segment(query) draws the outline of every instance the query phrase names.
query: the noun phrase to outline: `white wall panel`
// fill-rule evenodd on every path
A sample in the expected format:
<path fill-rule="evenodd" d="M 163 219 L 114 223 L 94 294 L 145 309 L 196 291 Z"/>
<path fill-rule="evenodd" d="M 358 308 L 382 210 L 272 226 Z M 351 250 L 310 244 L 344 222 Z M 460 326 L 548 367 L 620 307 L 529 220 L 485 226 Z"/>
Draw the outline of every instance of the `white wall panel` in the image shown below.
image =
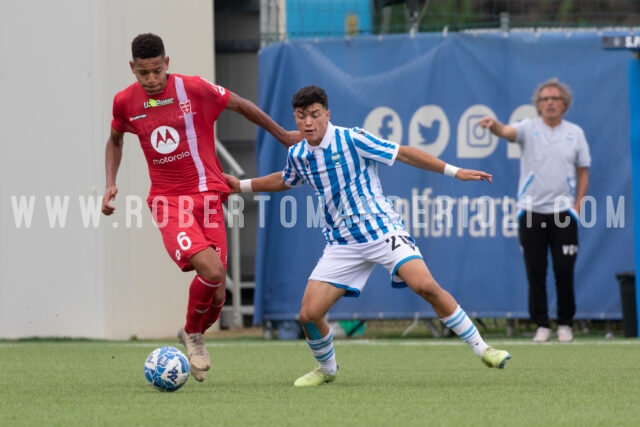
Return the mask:
<path fill-rule="evenodd" d="M 129 70 L 130 42 L 138 33 L 153 32 L 163 36 L 172 72 L 202 75 L 213 80 L 213 7 L 211 1 L 192 0 L 180 2 L 168 0 L 64 0 L 0 1 L 0 128 L 3 134 L 3 152 L 0 156 L 0 339 L 39 336 L 93 337 L 98 338 L 171 337 L 184 322 L 187 288 L 193 274 L 181 273 L 165 252 L 159 233 L 152 225 L 145 201 L 149 183 L 147 168 L 136 137 L 126 135 L 124 157 L 118 178 L 119 194 L 117 205 L 119 212 L 112 218 L 100 217 L 99 226 L 84 226 L 79 199 L 102 196 L 104 189 L 104 148 L 109 129 L 113 94 L 136 80 Z M 31 226 L 16 226 L 11 196 L 35 197 Z M 46 198 L 69 196 L 65 226 L 49 223 Z M 142 229 L 125 227 L 126 195 L 139 197 L 142 203 Z"/>

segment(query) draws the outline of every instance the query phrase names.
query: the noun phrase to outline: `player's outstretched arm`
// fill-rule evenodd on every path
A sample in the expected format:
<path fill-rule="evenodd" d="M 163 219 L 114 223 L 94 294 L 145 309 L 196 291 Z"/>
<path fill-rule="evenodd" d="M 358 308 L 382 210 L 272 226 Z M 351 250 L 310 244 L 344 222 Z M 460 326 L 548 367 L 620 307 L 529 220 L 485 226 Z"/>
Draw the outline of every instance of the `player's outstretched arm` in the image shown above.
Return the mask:
<path fill-rule="evenodd" d="M 276 138 L 279 142 L 288 147 L 300 142 L 303 138 L 299 131 L 287 131 L 279 125 L 269 116 L 251 101 L 231 92 L 229 100 L 226 108 L 242 115 L 250 121 L 266 130 Z"/>
<path fill-rule="evenodd" d="M 459 179 L 463 181 L 480 181 L 484 180 L 485 181 L 492 182 L 492 175 L 483 171 L 480 171 L 460 168 L 455 175 L 455 178 Z"/>
<path fill-rule="evenodd" d="M 513 127 L 502 123 L 498 120 L 488 116 L 487 116 L 480 119 L 478 123 L 481 127 L 489 129 L 493 134 L 510 142 L 516 141 L 517 134 L 517 130 Z"/>
<path fill-rule="evenodd" d="M 281 172 L 277 172 L 258 178 L 240 180 L 233 176 L 225 173 L 223 174 L 229 183 L 231 188 L 231 193 L 264 192 L 276 192 L 291 189 L 285 183 Z"/>
<path fill-rule="evenodd" d="M 123 134 L 112 128 L 106 144 L 105 153 L 105 160 L 106 180 L 105 191 L 102 202 L 102 213 L 106 215 L 111 215 L 115 211 L 115 207 L 111 203 L 116 197 L 118 190 L 116 183 L 116 177 L 121 161 L 123 149 Z"/>
<path fill-rule="evenodd" d="M 492 182 L 492 175 L 486 172 L 459 168 L 449 165 L 440 159 L 414 147 L 404 146 L 400 146 L 396 159 L 397 160 L 415 167 L 433 172 L 442 173 L 464 181 L 481 180 Z"/>

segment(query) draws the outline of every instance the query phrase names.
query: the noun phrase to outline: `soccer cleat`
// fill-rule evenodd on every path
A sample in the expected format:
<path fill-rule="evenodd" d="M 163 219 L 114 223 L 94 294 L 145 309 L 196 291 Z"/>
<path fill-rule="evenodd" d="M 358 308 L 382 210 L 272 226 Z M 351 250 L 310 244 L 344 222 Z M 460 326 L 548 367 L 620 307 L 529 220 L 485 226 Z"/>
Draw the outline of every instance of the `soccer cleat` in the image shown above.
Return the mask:
<path fill-rule="evenodd" d="M 567 325 L 558 325 L 557 335 L 559 340 L 557 341 L 566 343 L 567 342 L 571 342 L 573 339 L 573 335 L 571 327 Z"/>
<path fill-rule="evenodd" d="M 498 350 L 491 347 L 488 347 L 482 352 L 481 359 L 484 364 L 489 367 L 494 368 L 503 369 L 506 363 L 512 356 L 506 351 L 502 350 Z"/>
<path fill-rule="evenodd" d="M 205 371 L 198 369 L 191 363 L 190 364 L 190 372 L 194 379 L 199 382 L 203 382 L 206 378 L 207 371 Z M 185 329 L 181 329 L 178 333 L 178 338 L 180 342 L 181 343 L 186 347 L 185 335 L 187 335 L 184 330 Z"/>
<path fill-rule="evenodd" d="M 178 331 L 178 340 L 185 346 L 187 354 L 191 367 L 199 371 L 208 371 L 210 367 L 210 357 L 206 349 L 204 339 L 202 333 L 186 333 L 183 328 Z M 202 380 L 199 380 L 195 374 L 194 377 L 197 381 L 204 381 L 204 376 L 202 376 Z"/>
<path fill-rule="evenodd" d="M 316 386 L 335 381 L 337 374 L 337 370 L 335 374 L 329 374 L 327 373 L 319 367 L 305 375 L 299 378 L 294 382 L 294 386 L 299 387 Z"/>
<path fill-rule="evenodd" d="M 206 378 L 207 372 L 208 371 L 203 371 L 196 368 L 192 365 L 190 363 L 190 372 L 192 376 L 196 381 L 200 382 L 204 382 Z"/>
<path fill-rule="evenodd" d="M 552 331 L 550 328 L 542 327 L 538 327 L 534 336 L 533 341 L 533 342 L 538 343 L 542 343 L 550 341 L 552 335 Z"/>

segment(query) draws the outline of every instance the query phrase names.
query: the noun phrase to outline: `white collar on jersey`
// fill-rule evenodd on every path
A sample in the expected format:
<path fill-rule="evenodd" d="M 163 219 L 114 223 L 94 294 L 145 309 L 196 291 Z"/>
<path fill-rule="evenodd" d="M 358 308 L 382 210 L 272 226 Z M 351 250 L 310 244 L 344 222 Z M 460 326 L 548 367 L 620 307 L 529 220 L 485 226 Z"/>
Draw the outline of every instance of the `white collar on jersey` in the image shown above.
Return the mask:
<path fill-rule="evenodd" d="M 329 147 L 331 142 L 335 137 L 335 126 L 330 122 L 328 122 L 326 132 L 321 143 L 318 147 L 324 149 L 328 148 Z"/>

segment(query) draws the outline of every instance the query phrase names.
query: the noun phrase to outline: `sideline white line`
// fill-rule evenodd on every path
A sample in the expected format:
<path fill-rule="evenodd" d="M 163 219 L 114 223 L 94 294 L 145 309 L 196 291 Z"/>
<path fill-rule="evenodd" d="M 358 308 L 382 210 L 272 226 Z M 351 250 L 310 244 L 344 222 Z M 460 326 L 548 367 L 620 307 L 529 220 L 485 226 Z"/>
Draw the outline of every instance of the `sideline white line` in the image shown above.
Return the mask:
<path fill-rule="evenodd" d="M 544 347 L 549 346 L 579 346 L 608 345 L 640 345 L 640 340 L 627 341 L 623 340 L 592 340 L 580 340 L 569 343 L 547 342 L 549 343 L 534 343 L 528 340 L 513 340 L 501 339 L 499 340 L 488 340 L 488 344 L 495 346 L 529 346 L 533 347 L 540 346 Z M 383 341 L 377 340 L 365 340 L 342 342 L 337 342 L 336 345 L 346 344 L 347 345 L 362 345 L 385 346 L 448 346 L 467 345 L 455 338 L 450 341 L 397 341 L 387 340 Z"/>
<path fill-rule="evenodd" d="M 99 345 L 107 347 L 139 347 L 152 349 L 162 346 L 173 346 L 180 349 L 182 347 L 178 342 L 156 340 L 152 341 L 89 341 L 85 340 L 77 341 L 50 341 L 39 340 L 37 341 L 12 341 L 0 342 L 0 348 L 5 348 L 45 344 L 49 346 L 90 345 Z M 355 339 L 351 340 L 341 339 L 334 340 L 334 344 L 339 347 L 346 346 L 421 346 L 432 347 L 445 346 L 465 346 L 463 342 L 455 338 L 439 339 L 430 338 L 422 340 L 408 339 Z M 591 339 L 577 339 L 570 343 L 560 343 L 552 341 L 547 343 L 534 343 L 527 339 L 506 339 L 488 340 L 489 345 L 500 346 L 539 346 L 543 347 L 554 346 L 640 346 L 640 339 L 627 339 L 623 338 L 605 339 Z M 236 340 L 217 340 L 209 338 L 207 342 L 207 347 L 251 347 L 276 346 L 306 346 L 305 340 L 252 340 L 248 341 Z"/>

